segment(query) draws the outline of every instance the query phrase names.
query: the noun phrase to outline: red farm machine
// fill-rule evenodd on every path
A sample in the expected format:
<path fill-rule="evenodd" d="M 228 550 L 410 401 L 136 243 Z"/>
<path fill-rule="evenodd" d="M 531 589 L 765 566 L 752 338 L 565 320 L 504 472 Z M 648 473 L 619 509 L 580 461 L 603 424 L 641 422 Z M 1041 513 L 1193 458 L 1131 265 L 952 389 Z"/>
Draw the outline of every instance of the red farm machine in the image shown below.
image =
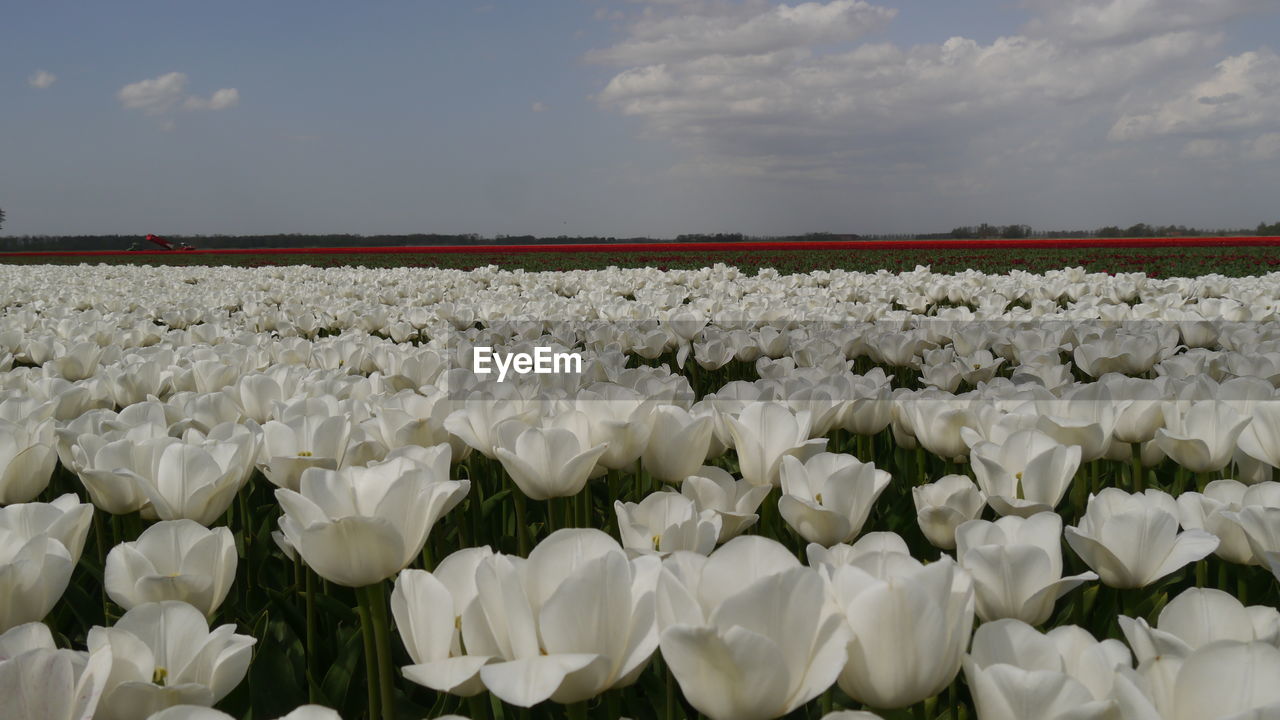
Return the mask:
<path fill-rule="evenodd" d="M 185 242 L 178 242 L 172 241 L 164 237 L 152 234 L 149 234 L 145 236 L 146 241 L 166 251 L 191 251 L 197 248 Z M 140 250 L 145 249 L 135 242 L 129 249 L 132 250 Z"/>

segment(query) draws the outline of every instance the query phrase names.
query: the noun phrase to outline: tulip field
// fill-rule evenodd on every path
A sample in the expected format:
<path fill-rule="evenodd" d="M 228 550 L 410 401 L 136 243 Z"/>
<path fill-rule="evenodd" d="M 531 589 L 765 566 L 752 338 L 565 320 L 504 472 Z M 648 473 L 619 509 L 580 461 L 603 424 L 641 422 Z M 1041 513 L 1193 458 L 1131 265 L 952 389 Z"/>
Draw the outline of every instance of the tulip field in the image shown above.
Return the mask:
<path fill-rule="evenodd" d="M 556 255 L 527 266 L 416 267 L 0 264 L 0 720 L 420 720 L 426 718 L 668 720 L 1254 720 L 1280 717 L 1280 273 L 1269 273 L 1271 248 L 1258 248 L 1231 270 L 1057 267 L 842 269 L 655 262 L 552 269 Z M 542 353 L 581 361 L 543 371 Z"/>
<path fill-rule="evenodd" d="M 422 247 L 277 248 L 210 249 L 187 252 L 150 251 L 30 252 L 0 252 L 0 263 L 73 264 L 85 263 L 259 267 L 306 265 L 321 267 L 425 267 L 469 270 L 488 267 L 534 272 L 572 270 L 604 270 L 614 267 L 694 270 L 715 264 L 730 265 L 751 273 L 769 269 L 791 274 L 838 269 L 858 272 L 909 271 L 925 260 L 935 272 L 954 273 L 972 269 L 998 274 L 1016 271 L 1040 273 L 1070 266 L 1114 273 L 1142 272 L 1153 277 L 1184 277 L 1217 274 L 1239 277 L 1280 270 L 1280 237 L 1197 237 L 1193 238 L 1129 239 L 930 240 L 707 243 L 657 242 L 603 244 Z"/>

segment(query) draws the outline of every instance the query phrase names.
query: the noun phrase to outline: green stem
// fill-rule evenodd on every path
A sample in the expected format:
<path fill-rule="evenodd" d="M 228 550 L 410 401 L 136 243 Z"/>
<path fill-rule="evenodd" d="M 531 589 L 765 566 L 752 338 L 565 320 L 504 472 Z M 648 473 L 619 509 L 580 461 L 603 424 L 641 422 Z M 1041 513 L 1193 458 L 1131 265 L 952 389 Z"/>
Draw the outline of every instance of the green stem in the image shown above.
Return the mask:
<path fill-rule="evenodd" d="M 487 542 L 482 542 L 479 536 L 481 529 L 486 527 L 483 517 L 483 501 L 482 484 L 480 480 L 472 470 L 472 466 L 467 464 L 467 476 L 471 484 L 468 501 L 472 517 L 471 522 L 476 537 L 475 541 L 477 546 L 493 543 L 491 538 L 486 538 Z"/>
<path fill-rule="evenodd" d="M 107 516 L 103 511 L 94 507 L 92 522 L 94 529 L 97 552 L 98 568 L 105 570 L 105 553 L 107 552 L 104 526 Z M 104 626 L 111 626 L 107 592 L 104 589 L 101 593 Z"/>
<path fill-rule="evenodd" d="M 587 712 L 587 701 L 583 701 L 566 705 L 566 717 L 570 720 L 584 720 L 588 717 Z"/>
<path fill-rule="evenodd" d="M 421 555 L 423 569 L 429 572 L 433 571 L 434 567 L 434 559 L 429 538 L 428 541 L 424 543 Z"/>
<path fill-rule="evenodd" d="M 606 503 L 610 502 L 621 497 L 620 494 L 623 480 L 621 471 L 616 469 L 609 469 L 607 479 L 608 494 L 606 498 Z M 617 522 L 616 513 L 612 512 L 612 508 L 606 506 L 606 516 L 608 519 L 604 529 L 606 533 L 615 534 L 617 527 Z"/>
<path fill-rule="evenodd" d="M 1175 481 L 1173 491 L 1171 494 L 1175 497 L 1181 495 L 1184 491 L 1190 477 L 1190 472 L 1180 465 L 1175 472 Z"/>
<path fill-rule="evenodd" d="M 700 391 L 700 368 L 693 356 L 692 349 L 686 359 L 686 366 L 689 370 L 688 379 L 693 390 L 695 399 L 700 399 L 704 393 Z"/>
<path fill-rule="evenodd" d="M 674 678 L 669 666 L 665 668 L 665 712 L 664 716 L 665 720 L 676 720 L 675 709 L 676 704 L 675 697 Z"/>
<path fill-rule="evenodd" d="M 381 716 L 380 695 L 376 690 L 379 678 L 376 654 L 373 624 L 366 592 L 364 588 L 357 588 L 356 593 L 359 601 L 357 609 L 361 624 L 362 638 L 364 649 L 366 672 L 366 685 L 368 697 L 369 720 L 376 720 Z"/>
<path fill-rule="evenodd" d="M 491 716 L 491 710 L 485 694 L 482 693 L 471 696 L 467 701 L 470 715 L 470 720 L 485 720 Z"/>
<path fill-rule="evenodd" d="M 305 571 L 306 600 L 305 617 L 307 677 L 309 702 L 315 705 L 318 701 L 317 693 L 318 685 L 318 660 L 315 611 L 315 573 L 308 568 Z"/>
<path fill-rule="evenodd" d="M 395 670 L 391 653 L 390 628 L 388 617 L 385 583 L 380 582 L 366 588 L 367 596 L 371 606 L 371 615 L 374 627 L 376 651 L 379 669 L 379 693 L 381 697 L 382 716 L 383 720 L 395 720 L 394 689 L 394 674 Z"/>
<path fill-rule="evenodd" d="M 606 716 L 607 720 L 619 720 L 621 713 L 620 690 L 610 690 L 605 693 Z"/>
<path fill-rule="evenodd" d="M 513 494 L 515 499 L 517 547 L 518 555 L 522 557 L 527 557 L 529 552 L 529 544 L 528 527 L 526 521 L 526 497 L 519 488 L 515 488 Z"/>
<path fill-rule="evenodd" d="M 293 581 L 292 592 L 295 593 L 293 599 L 296 606 L 300 600 L 303 600 L 302 593 L 304 592 L 305 582 L 304 578 L 305 568 L 304 562 L 300 554 L 296 554 L 293 563 Z"/>
<path fill-rule="evenodd" d="M 1109 617 L 1110 621 L 1107 628 L 1109 636 L 1112 623 L 1118 628 L 1119 626 L 1118 619 L 1120 615 L 1136 618 L 1136 603 L 1135 599 L 1136 591 L 1127 591 L 1118 588 L 1114 589 L 1115 597 L 1115 605 L 1113 610 Z"/>
<path fill-rule="evenodd" d="M 1139 443 L 1132 443 L 1131 448 L 1132 474 L 1132 491 L 1136 493 L 1140 493 L 1144 491 L 1143 473 L 1144 473 L 1141 456 L 1141 447 Z"/>
<path fill-rule="evenodd" d="M 124 516 L 124 522 L 126 534 L 124 540 L 129 541 L 136 540 L 141 533 L 142 529 L 141 517 L 139 512 L 133 512 Z"/>
<path fill-rule="evenodd" d="M 239 519 L 243 533 L 243 544 L 245 568 L 245 576 L 251 584 L 253 576 L 250 564 L 253 533 L 257 530 L 252 523 L 247 497 L 249 490 L 247 486 L 238 493 Z"/>

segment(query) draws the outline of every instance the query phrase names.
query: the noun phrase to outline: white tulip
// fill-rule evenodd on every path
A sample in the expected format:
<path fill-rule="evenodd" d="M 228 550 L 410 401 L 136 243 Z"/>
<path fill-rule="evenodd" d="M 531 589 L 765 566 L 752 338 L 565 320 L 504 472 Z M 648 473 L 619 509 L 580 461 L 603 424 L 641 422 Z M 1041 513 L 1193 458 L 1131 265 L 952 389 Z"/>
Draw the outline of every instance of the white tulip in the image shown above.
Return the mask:
<path fill-rule="evenodd" d="M 1065 534 L 1068 544 L 1100 577 L 1104 584 L 1117 588 L 1136 588 L 1143 587 L 1212 553 L 1219 544 L 1218 538 L 1202 530 L 1189 530 L 1178 533 L 1177 504 L 1168 494 L 1155 490 L 1132 495 L 1116 488 L 1107 488 L 1097 495 L 1090 495 L 1085 513 L 1077 527 L 1066 527 Z"/>
<path fill-rule="evenodd" d="M 1200 529 L 1210 532 L 1219 538 L 1220 543 L 1215 553 L 1226 561 L 1239 564 L 1262 564 L 1261 560 L 1255 558 L 1246 533 L 1234 520 L 1227 517 L 1227 513 L 1237 513 L 1245 507 L 1280 507 L 1280 483 L 1268 481 L 1252 485 L 1246 485 L 1235 480 L 1223 479 L 1212 481 L 1205 486 L 1203 493 L 1184 492 L 1178 496 L 1177 501 L 1181 525 L 1186 529 Z"/>
<path fill-rule="evenodd" d="M 1229 463 L 1237 440 L 1250 421 L 1249 417 L 1241 415 L 1225 402 L 1206 400 L 1190 404 L 1166 402 L 1162 407 L 1166 426 L 1156 431 L 1154 441 L 1166 455 L 1191 472 L 1213 472 L 1221 470 Z"/>
<path fill-rule="evenodd" d="M 659 561 L 647 556 L 629 562 L 618 543 L 599 531 L 565 529 L 553 534 L 532 550 L 528 560 L 495 555 L 480 558 L 475 567 L 476 598 L 464 607 L 461 614 L 462 640 L 468 655 L 478 662 L 481 681 L 489 691 L 506 702 L 526 708 L 548 699 L 560 703 L 582 702 L 611 688 L 632 684 L 657 645 L 653 590 Z M 452 677 L 464 681 L 470 665 Z M 437 672 L 433 678 L 418 673 L 416 679 L 435 680 L 441 677 Z"/>
<path fill-rule="evenodd" d="M 780 473 L 783 495 L 778 501 L 778 509 L 785 521 L 806 541 L 828 546 L 850 541 L 860 533 L 876 499 L 889 484 L 891 477 L 887 471 L 879 470 L 871 463 L 862 463 L 852 456 L 822 452 L 812 456 L 803 462 L 793 456 L 782 456 Z"/>
<path fill-rule="evenodd" d="M 403 456 L 364 468 L 349 468 L 339 471 L 310 468 L 302 474 L 300 492 L 279 488 L 275 494 L 285 513 L 279 520 L 282 533 L 310 567 L 327 580 L 350 587 L 363 587 L 391 577 L 407 565 L 421 552 L 428 534 L 438 519 L 460 502 L 470 489 L 470 481 L 448 481 L 449 451 L 447 444 L 430 449 L 429 457 L 422 461 Z"/>
<path fill-rule="evenodd" d="M 288 421 L 272 420 L 262 425 L 263 443 L 258 460 L 259 469 L 277 487 L 296 491 L 303 472 L 312 467 L 333 470 L 344 466 L 352 429 L 351 419 L 341 416 L 318 416 L 302 415 Z"/>
<path fill-rule="evenodd" d="M 1138 720 L 1242 720 L 1246 718 L 1273 718 L 1280 712 L 1280 685 L 1273 680 L 1280 675 L 1280 649 L 1269 643 L 1259 642 L 1245 643 L 1229 640 L 1211 642 L 1186 656 L 1160 655 L 1142 662 L 1134 672 L 1123 672 L 1116 677 L 1116 699 L 1122 717 Z"/>
<path fill-rule="evenodd" d="M 670 492 L 656 492 L 648 495 L 638 503 L 614 502 L 623 547 L 634 554 L 668 553 L 679 550 L 708 554 L 715 548 L 721 529 L 721 518 L 712 510 L 699 511 L 694 501 L 684 496 Z"/>
<path fill-rule="evenodd" d="M 4 717 L 8 720 L 92 720 L 96 715 L 101 696 L 113 666 L 113 657 L 110 649 L 102 649 L 90 654 L 55 648 L 52 636 L 43 624 L 22 625 L 0 635 L 0 696 L 4 701 Z"/>
<path fill-rule="evenodd" d="M 1096 641 L 1080 628 L 1065 625 L 1044 635 L 1019 620 L 1008 619 L 982 624 L 974 635 L 971 653 L 964 661 L 965 674 L 972 692 L 979 717 L 985 720 L 1085 720 L 1107 720 L 1115 716 L 1117 704 L 1112 698 L 1111 678 L 1122 668 L 1130 668 L 1129 652 L 1116 640 Z"/>
<path fill-rule="evenodd" d="M 757 535 L 742 535 L 727 542 L 708 556 L 687 552 L 676 552 L 666 558 L 657 581 L 657 612 L 659 629 L 678 623 L 703 626 L 714 610 L 728 598 L 744 590 L 761 579 L 801 566 L 796 557 L 779 542 Z"/>
<path fill-rule="evenodd" d="M 29 539 L 41 535 L 46 535 L 60 542 L 68 551 L 74 564 L 79 562 L 93 518 L 93 505 L 81 502 L 78 496 L 68 492 L 49 503 L 33 502 L 15 504 L 0 508 L 0 529 L 8 530 L 16 537 Z"/>
<path fill-rule="evenodd" d="M 1047 434 L 1034 430 L 1022 430 L 1012 434 L 999 445 L 991 442 L 980 442 L 973 447 L 970 455 L 977 483 L 986 496 L 988 504 L 1001 515 L 1016 515 L 1027 517 L 1043 511 L 1052 511 L 1065 495 L 1080 464 L 1081 447 L 1061 445 Z"/>
<path fill-rule="evenodd" d="M 727 418 L 739 461 L 741 477 L 754 485 L 779 485 L 782 458 L 789 455 L 804 460 L 822 451 L 827 443 L 825 438 L 809 439 L 810 421 L 808 413 L 793 414 L 785 405 L 771 402 L 750 404 L 737 418 Z"/>
<path fill-rule="evenodd" d="M 688 702 L 713 720 L 764 720 L 783 716 L 821 694 L 835 681 L 845 660 L 845 644 L 848 632 L 838 613 L 824 603 L 824 579 L 813 569 L 798 567 L 762 578 L 717 605 L 705 624 L 674 624 L 662 630 L 661 652 Z"/>
<path fill-rule="evenodd" d="M 545 500 L 555 497 L 570 497 L 582 491 L 598 459 L 607 449 L 607 445 L 584 446 L 580 437 L 571 430 L 557 427 L 545 428 L 528 428 L 516 420 L 508 420 L 506 427 L 512 430 L 499 432 L 500 439 L 494 453 L 522 493 L 534 500 Z"/>
<path fill-rule="evenodd" d="M 695 502 L 696 509 L 700 512 L 710 510 L 719 518 L 721 525 L 716 543 L 723 543 L 738 535 L 756 523 L 759 518 L 757 511 L 771 489 L 767 486 L 755 486 L 744 480 L 736 480 L 724 469 L 712 466 L 703 466 L 681 483 L 681 493 Z"/>
<path fill-rule="evenodd" d="M 1253 556 L 1253 561 L 1269 569 L 1280 581 L 1280 507 L 1266 507 L 1251 505 L 1237 512 L 1225 511 L 1221 513 L 1224 520 L 1233 524 L 1242 531 L 1247 540 Z"/>
<path fill-rule="evenodd" d="M 960 525 L 981 515 L 986 503 L 985 496 L 969 477 L 964 475 L 946 475 L 932 483 L 913 487 L 912 495 L 917 514 L 917 521 L 924 535 L 934 546 L 945 550 L 954 549 L 956 545 L 955 531 Z"/>
<path fill-rule="evenodd" d="M 21 423 L 0 419 L 0 505 L 29 502 L 34 499 L 48 486 L 57 458 L 55 447 L 54 420 L 50 419 Z"/>
<path fill-rule="evenodd" d="M 993 522 L 974 520 L 961 525 L 956 532 L 956 555 L 961 566 L 968 570 L 973 579 L 976 597 L 976 612 L 983 622 L 1012 617 L 1035 626 L 1049 620 L 1057 599 L 1084 582 L 1098 579 L 1096 574 L 1088 572 L 1066 578 L 1062 577 L 1062 520 L 1056 513 L 1042 512 L 1027 518 L 1008 516 Z"/>
<path fill-rule="evenodd" d="M 29 536 L 17 529 L 0 527 L 0 594 L 5 600 L 0 606 L 0 631 L 44 618 L 52 609 L 68 585 L 75 563 L 68 549 L 58 540 L 44 534 Z"/>
<path fill-rule="evenodd" d="M 255 638 L 234 633 L 235 625 L 223 625 L 211 632 L 203 614 L 191 605 L 177 601 L 141 604 L 125 613 L 112 627 L 95 627 L 90 630 L 87 642 L 91 654 L 107 649 L 114 658 L 111 671 L 96 718 L 100 720 L 129 720 L 146 717 L 167 707 L 184 704 L 211 706 L 221 700 L 242 680 L 248 669 Z"/>
<path fill-rule="evenodd" d="M 695 416 L 677 406 L 659 405 L 647 416 L 651 428 L 646 447 L 641 456 L 641 464 L 653 477 L 665 482 L 678 483 L 697 471 L 702 465 L 708 454 L 713 434 L 712 418 Z"/>
<path fill-rule="evenodd" d="M 236 547 L 231 531 L 224 527 L 207 529 L 195 521 L 183 519 L 156 523 L 144 530 L 136 541 L 118 544 L 108 553 L 104 573 L 104 589 L 114 602 L 127 610 L 144 603 L 179 599 L 194 606 L 210 617 L 227 595 L 234 580 L 237 563 Z"/>
<path fill-rule="evenodd" d="M 1215 589 L 1188 588 L 1162 608 L 1154 628 L 1142 618 L 1119 617 L 1119 624 L 1139 663 L 1161 656 L 1186 657 L 1199 648 L 1220 640 L 1231 640 L 1243 642 L 1263 641 L 1280 644 L 1280 611 L 1268 606 L 1245 607 L 1240 601 L 1225 592 Z"/>
<path fill-rule="evenodd" d="M 853 564 L 836 567 L 831 573 L 832 592 L 852 632 L 848 645 L 848 660 L 839 678 L 839 686 L 850 696 L 875 708 L 900 709 L 938 694 L 952 682 L 959 670 L 973 625 L 974 595 L 970 582 L 948 557 L 927 566 L 897 553 L 889 553 L 903 560 L 877 568 L 862 562 L 872 556 L 861 557 Z M 885 573 L 876 576 L 869 569 Z"/>

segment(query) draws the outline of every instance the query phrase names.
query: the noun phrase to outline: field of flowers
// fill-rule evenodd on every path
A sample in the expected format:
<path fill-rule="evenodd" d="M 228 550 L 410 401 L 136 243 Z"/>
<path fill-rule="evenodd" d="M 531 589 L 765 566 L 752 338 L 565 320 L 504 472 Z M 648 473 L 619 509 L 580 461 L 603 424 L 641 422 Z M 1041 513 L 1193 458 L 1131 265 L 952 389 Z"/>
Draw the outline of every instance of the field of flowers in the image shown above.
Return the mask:
<path fill-rule="evenodd" d="M 1280 717 L 1280 356 L 1280 274 L 1268 274 L 1263 252 L 1248 272 L 1161 277 L 1135 272 L 909 269 L 867 272 L 705 266 L 567 270 L 0 264 L 0 717 L 22 720 L 550 718 L 892 720 L 1237 720 Z M 511 354 L 545 349 L 581 357 L 581 372 L 481 374 L 476 348 Z"/>
<path fill-rule="evenodd" d="M 1211 273 L 1239 277 L 1280 270 L 1280 238 L 1203 237 L 1164 239 L 990 240 L 711 243 L 628 243 L 613 245 L 538 245 L 400 248 L 345 248 L 213 250 L 173 252 L 0 253 L 0 264 L 120 264 L 251 267 L 305 265 L 320 267 L 426 267 L 467 270 L 486 267 L 535 272 L 567 270 L 604 270 L 612 267 L 696 270 L 719 262 L 752 274 L 767 268 L 790 274 L 835 269 L 859 272 L 908 271 L 923 263 L 940 273 L 954 273 L 972 269 L 999 275 L 1016 270 L 1039 273 L 1071 266 L 1113 273 L 1141 272 L 1153 277 L 1192 277 Z"/>

